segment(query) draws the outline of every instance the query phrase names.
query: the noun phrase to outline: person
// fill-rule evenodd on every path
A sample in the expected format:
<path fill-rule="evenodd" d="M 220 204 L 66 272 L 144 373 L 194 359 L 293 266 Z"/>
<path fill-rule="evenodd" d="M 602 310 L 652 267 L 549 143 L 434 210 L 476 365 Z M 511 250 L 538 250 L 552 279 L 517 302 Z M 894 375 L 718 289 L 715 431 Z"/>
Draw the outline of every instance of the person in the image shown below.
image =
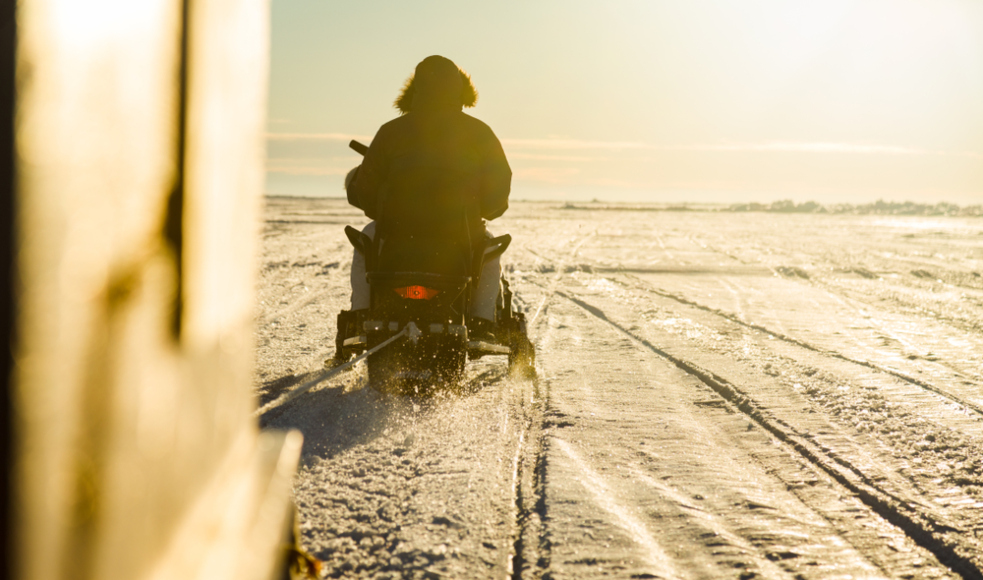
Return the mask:
<path fill-rule="evenodd" d="M 490 237 L 484 222 L 498 218 L 507 210 L 511 181 L 511 171 L 500 141 L 485 123 L 463 112 L 463 107 L 474 107 L 478 95 L 469 75 L 449 59 L 434 55 L 426 58 L 418 64 L 394 104 L 401 115 L 380 128 L 371 142 L 361 165 L 351 171 L 346 179 L 347 200 L 373 220 L 362 232 L 373 239 L 381 223 L 389 235 L 415 235 L 472 243 Z M 469 332 L 478 339 L 493 340 L 496 303 L 500 289 L 501 268 L 499 258 L 495 257 L 487 262 L 481 270 L 473 296 Z M 352 313 L 369 308 L 369 290 L 365 276 L 365 258 L 356 249 L 352 267 Z"/>

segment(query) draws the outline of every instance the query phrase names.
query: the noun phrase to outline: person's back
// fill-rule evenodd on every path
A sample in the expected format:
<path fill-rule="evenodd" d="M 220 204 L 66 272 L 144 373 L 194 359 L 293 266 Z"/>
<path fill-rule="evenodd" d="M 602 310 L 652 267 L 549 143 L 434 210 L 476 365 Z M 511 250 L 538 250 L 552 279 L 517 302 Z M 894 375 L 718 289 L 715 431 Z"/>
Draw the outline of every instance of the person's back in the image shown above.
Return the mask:
<path fill-rule="evenodd" d="M 383 235 L 406 235 L 476 241 L 484 237 L 483 219 L 495 219 L 507 210 L 511 172 L 499 141 L 487 125 L 461 111 L 462 107 L 474 105 L 476 94 L 470 80 L 453 62 L 438 56 L 431 56 L 421 62 L 395 104 L 404 115 L 383 125 L 373 140 L 355 179 L 348 187 L 349 199 L 379 223 Z"/>
<path fill-rule="evenodd" d="M 488 235 L 483 222 L 501 216 L 508 207 L 511 172 L 500 142 L 489 127 L 482 122 L 462 112 L 462 108 L 473 106 L 478 97 L 468 75 L 445 57 L 431 56 L 420 62 L 395 103 L 402 115 L 380 128 L 365 154 L 362 164 L 347 175 L 346 182 L 349 202 L 364 211 L 373 221 L 361 231 L 372 240 L 390 240 L 389 248 L 408 246 L 407 242 L 433 241 L 464 249 L 469 254 L 483 248 Z M 500 293 L 500 254 L 484 257 L 472 294 L 468 316 L 468 332 L 479 339 L 494 342 L 497 299 Z M 343 345 L 347 328 L 358 332 L 360 317 L 369 309 L 371 288 L 367 282 L 365 257 L 356 249 L 351 268 L 352 310 L 339 313 L 335 357 L 329 364 L 339 364 L 347 358 Z M 406 254 L 396 251 L 397 258 Z"/>

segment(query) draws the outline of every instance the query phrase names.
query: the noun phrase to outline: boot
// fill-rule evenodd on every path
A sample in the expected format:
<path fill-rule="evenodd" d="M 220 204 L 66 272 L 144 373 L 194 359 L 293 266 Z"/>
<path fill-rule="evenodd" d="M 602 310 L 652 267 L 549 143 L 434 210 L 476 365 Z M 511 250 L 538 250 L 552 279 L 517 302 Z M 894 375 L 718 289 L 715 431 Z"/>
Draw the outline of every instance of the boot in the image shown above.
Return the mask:
<path fill-rule="evenodd" d="M 346 310 L 340 311 L 337 317 L 337 330 L 335 340 L 335 346 L 336 348 L 334 357 L 325 361 L 325 366 L 329 368 L 337 366 L 346 362 L 351 358 L 352 352 L 346 349 L 343 344 L 346 339 L 359 335 L 359 323 L 364 317 L 365 309 L 350 311 Z"/>

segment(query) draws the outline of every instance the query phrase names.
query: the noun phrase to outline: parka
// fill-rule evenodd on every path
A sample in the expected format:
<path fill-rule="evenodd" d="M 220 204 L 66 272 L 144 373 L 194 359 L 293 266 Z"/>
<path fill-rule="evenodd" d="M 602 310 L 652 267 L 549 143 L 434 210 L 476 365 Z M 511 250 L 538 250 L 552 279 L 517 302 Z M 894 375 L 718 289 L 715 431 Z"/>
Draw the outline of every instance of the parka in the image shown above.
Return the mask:
<path fill-rule="evenodd" d="M 491 129 L 483 122 L 463 112 L 462 107 L 475 105 L 477 95 L 470 77 L 449 60 L 440 56 L 431 56 L 421 62 L 406 83 L 395 105 L 402 115 L 383 125 L 375 135 L 353 180 L 348 186 L 348 200 L 377 222 L 380 235 L 404 235 L 477 241 L 484 235 L 484 220 L 492 220 L 502 215 L 508 207 L 511 178 L 511 171 L 500 142 Z"/>

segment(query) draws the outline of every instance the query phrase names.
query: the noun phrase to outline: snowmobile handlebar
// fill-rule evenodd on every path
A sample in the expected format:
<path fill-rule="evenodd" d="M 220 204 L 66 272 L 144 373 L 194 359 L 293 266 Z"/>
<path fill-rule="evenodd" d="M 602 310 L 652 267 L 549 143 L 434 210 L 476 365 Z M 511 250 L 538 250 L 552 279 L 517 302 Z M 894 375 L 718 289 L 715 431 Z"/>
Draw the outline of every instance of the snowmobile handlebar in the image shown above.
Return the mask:
<path fill-rule="evenodd" d="M 361 155 L 364 156 L 368 150 L 368 146 L 365 145 L 355 140 L 350 140 L 349 147 Z"/>

